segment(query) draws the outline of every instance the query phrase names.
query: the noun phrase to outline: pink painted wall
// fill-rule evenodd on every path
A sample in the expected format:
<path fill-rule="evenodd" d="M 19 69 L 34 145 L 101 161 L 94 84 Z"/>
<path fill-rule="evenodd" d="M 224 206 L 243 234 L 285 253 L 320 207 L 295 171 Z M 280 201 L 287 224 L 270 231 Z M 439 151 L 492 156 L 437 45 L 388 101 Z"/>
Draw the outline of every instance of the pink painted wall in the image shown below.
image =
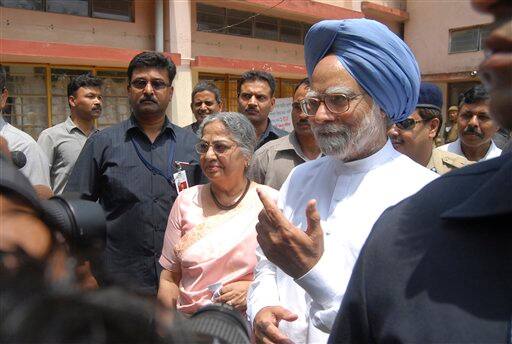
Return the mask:
<path fill-rule="evenodd" d="M 483 51 L 449 54 L 449 30 L 453 28 L 459 28 L 489 23 L 492 21 L 492 17 L 477 13 L 472 9 L 469 1 L 435 1 L 413 0 L 407 2 L 407 10 L 410 15 L 410 19 L 405 25 L 405 40 L 414 52 L 419 63 L 422 74 L 450 73 L 475 70 L 483 58 Z"/>
<path fill-rule="evenodd" d="M 2 38 L 6 39 L 66 43 L 80 45 L 95 45 L 126 49 L 145 50 L 154 48 L 154 1 L 134 1 L 135 11 L 135 22 L 126 22 L 69 15 L 46 12 L 0 7 L 0 30 Z"/>

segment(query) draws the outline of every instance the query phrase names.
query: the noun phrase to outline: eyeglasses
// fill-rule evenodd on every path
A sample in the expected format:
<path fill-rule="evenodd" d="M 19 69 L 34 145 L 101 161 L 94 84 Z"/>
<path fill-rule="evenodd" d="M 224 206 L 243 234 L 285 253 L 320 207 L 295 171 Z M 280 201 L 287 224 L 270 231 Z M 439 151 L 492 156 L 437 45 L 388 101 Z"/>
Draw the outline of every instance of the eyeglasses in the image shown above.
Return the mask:
<path fill-rule="evenodd" d="M 136 89 L 141 90 L 145 89 L 148 83 L 150 83 L 152 88 L 155 90 L 162 90 L 166 88 L 171 86 L 171 84 L 164 83 L 166 82 L 162 80 L 151 80 L 151 81 L 144 79 L 136 79 L 130 82 L 131 87 L 135 88 Z"/>
<path fill-rule="evenodd" d="M 323 102 L 329 111 L 338 114 L 344 113 L 348 111 L 350 106 L 350 101 L 362 95 L 363 94 L 348 95 L 340 93 L 334 93 L 330 94 L 321 94 L 315 97 L 310 97 L 303 99 L 300 103 L 302 110 L 306 115 L 311 116 L 315 116 L 321 103 Z"/>
<path fill-rule="evenodd" d="M 220 155 L 225 153 L 230 149 L 235 146 L 236 146 L 236 144 L 232 145 L 228 145 L 224 143 L 220 142 L 209 143 L 204 141 L 201 141 L 195 145 L 195 148 L 198 154 L 205 154 L 208 152 L 210 145 L 215 153 Z"/>
<path fill-rule="evenodd" d="M 412 118 L 408 118 L 400 122 L 395 123 L 396 127 L 402 130 L 413 130 L 417 123 L 425 122 L 429 120 L 416 120 Z"/>

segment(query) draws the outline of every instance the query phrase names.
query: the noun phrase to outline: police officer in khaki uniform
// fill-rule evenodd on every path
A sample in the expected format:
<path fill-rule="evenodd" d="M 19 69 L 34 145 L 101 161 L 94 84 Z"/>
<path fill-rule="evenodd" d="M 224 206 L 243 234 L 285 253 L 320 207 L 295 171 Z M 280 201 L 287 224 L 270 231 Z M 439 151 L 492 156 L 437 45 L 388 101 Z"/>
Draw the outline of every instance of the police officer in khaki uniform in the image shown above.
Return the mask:
<path fill-rule="evenodd" d="M 443 144 L 449 143 L 455 141 L 458 137 L 458 128 L 457 121 L 458 111 L 458 107 L 456 106 L 450 106 L 447 113 L 447 122 L 444 129 L 443 137 L 444 141 Z"/>
<path fill-rule="evenodd" d="M 446 173 L 453 169 L 462 167 L 471 163 L 466 159 L 456 154 L 444 151 L 434 150 L 434 141 L 439 133 L 442 123 L 441 108 L 443 99 L 441 90 L 435 84 L 423 82 L 420 88 L 420 93 L 418 103 L 415 111 L 405 120 L 392 125 L 388 130 L 388 134 L 395 149 L 408 156 L 413 160 L 437 173 L 442 174 Z"/>

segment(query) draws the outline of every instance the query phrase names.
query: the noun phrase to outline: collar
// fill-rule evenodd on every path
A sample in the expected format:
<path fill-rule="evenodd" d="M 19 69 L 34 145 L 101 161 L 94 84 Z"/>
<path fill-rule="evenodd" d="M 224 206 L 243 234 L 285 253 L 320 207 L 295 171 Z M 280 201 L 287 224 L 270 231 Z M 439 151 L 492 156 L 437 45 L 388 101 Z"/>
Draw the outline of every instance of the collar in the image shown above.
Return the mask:
<path fill-rule="evenodd" d="M 277 149 L 278 151 L 289 150 L 294 150 L 299 157 L 305 161 L 310 161 L 310 159 L 306 157 L 301 147 L 295 131 L 292 131 L 289 135 L 285 136 L 287 137 L 286 143 Z M 321 152 L 320 154 L 317 158 L 324 155 Z"/>
<path fill-rule="evenodd" d="M 342 161 L 332 156 L 328 157 L 333 161 L 335 165 L 335 171 L 336 175 L 362 173 L 367 172 L 380 166 L 387 162 L 400 156 L 399 152 L 395 151 L 391 143 L 390 139 L 388 139 L 385 145 L 379 150 L 373 154 L 365 158 L 348 162 Z"/>
<path fill-rule="evenodd" d="M 134 130 L 138 130 L 141 132 L 143 132 L 142 128 L 138 125 L 137 121 L 133 113 L 132 113 L 129 118 L 126 122 L 125 132 L 127 133 L 132 131 Z M 170 132 L 172 137 L 175 138 L 175 134 L 174 125 L 169 120 L 167 116 L 165 116 L 164 123 L 164 124 L 161 130 L 161 135 L 164 132 L 168 131 Z"/>
<path fill-rule="evenodd" d="M 491 154 L 495 154 L 495 153 L 498 148 L 495 144 L 493 140 L 491 138 L 491 143 L 484 157 L 477 161 L 483 161 L 487 160 L 491 158 Z M 454 145 L 455 149 L 455 153 L 464 157 L 465 157 L 461 147 L 461 142 L 460 138 L 456 138 L 458 139 L 452 143 Z"/>
<path fill-rule="evenodd" d="M 498 158 L 477 164 L 486 164 L 495 165 L 496 172 L 486 181 L 479 186 L 472 195 L 462 202 L 441 214 L 442 219 L 469 219 L 482 218 L 512 214 L 512 153 L 508 153 Z"/>
<path fill-rule="evenodd" d="M 267 127 L 265 131 L 261 136 L 259 142 L 261 142 L 267 138 L 268 137 L 272 135 L 273 138 L 277 138 L 280 136 L 277 131 L 277 130 L 272 124 L 270 120 L 271 119 L 267 119 Z"/>
<path fill-rule="evenodd" d="M 73 121 L 69 115 L 64 123 L 66 129 L 68 133 L 71 133 L 75 129 L 79 131 L 84 135 L 86 134 L 73 122 Z M 93 134 L 98 131 L 100 130 L 95 127 L 93 127 L 93 128 L 91 131 L 89 136 Z"/>

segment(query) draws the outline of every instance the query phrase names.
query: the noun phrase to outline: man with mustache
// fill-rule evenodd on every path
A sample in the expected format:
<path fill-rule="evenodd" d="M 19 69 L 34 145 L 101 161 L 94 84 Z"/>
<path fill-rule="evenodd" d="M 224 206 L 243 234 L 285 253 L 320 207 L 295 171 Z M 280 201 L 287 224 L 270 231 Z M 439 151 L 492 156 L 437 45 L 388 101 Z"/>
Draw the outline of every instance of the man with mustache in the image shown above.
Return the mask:
<path fill-rule="evenodd" d="M 467 159 L 459 155 L 449 152 L 434 149 L 434 141 L 438 135 L 442 124 L 441 108 L 443 103 L 443 96 L 439 87 L 434 84 L 426 82 L 422 82 L 420 88 L 419 99 L 415 111 L 405 120 L 394 124 L 388 129 L 388 134 L 395 149 L 420 164 L 439 174 L 444 174 L 454 169 L 462 167 L 470 163 Z"/>
<path fill-rule="evenodd" d="M 95 120 L 101 115 L 103 98 L 102 97 L 102 80 L 89 74 L 84 74 L 76 77 L 71 80 L 67 87 L 68 103 L 71 114 L 65 121 L 47 129 L 41 132 L 37 142 L 48 158 L 50 166 L 50 185 L 55 195 L 62 193 L 76 161 L 88 137 L 98 131 L 95 125 Z"/>
<path fill-rule="evenodd" d="M 484 161 L 499 156 L 502 152 L 495 144 L 492 139 L 493 135 L 497 132 L 498 128 L 495 122 L 491 117 L 489 109 L 489 94 L 482 85 L 477 85 L 468 90 L 461 95 L 459 106 L 459 114 L 457 118 L 458 130 L 458 139 L 455 141 L 437 148 L 438 150 L 451 152 L 462 156 L 471 161 Z"/>
<path fill-rule="evenodd" d="M 395 150 L 386 135 L 387 121 L 398 122 L 404 120 L 414 109 L 417 103 L 420 83 L 420 73 L 414 56 L 402 40 L 381 23 L 365 19 L 346 20 L 326 20 L 313 25 L 305 38 L 305 60 L 311 87 L 301 105 L 310 122 L 317 144 L 326 156 L 297 166 L 282 186 L 277 206 L 263 191 L 259 193 L 265 208 L 260 214 L 257 230 L 260 247 L 254 281 L 248 293 L 248 313 L 258 342 L 273 342 L 318 343 L 326 342 L 359 251 L 376 219 L 387 208 L 414 193 L 438 176 Z"/>
<path fill-rule="evenodd" d="M 161 268 L 158 262 L 161 253 L 168 215 L 185 178 L 190 186 L 198 183 L 202 175 L 198 165 L 198 156 L 194 148 L 197 138 L 192 132 L 172 124 L 165 113 L 173 94 L 172 82 L 177 72 L 173 62 L 160 53 L 144 52 L 134 56 L 128 67 L 128 81 L 127 90 L 132 113 L 129 119 L 98 132 L 88 139 L 76 163 L 65 190 L 78 193 L 85 199 L 99 202 L 105 211 L 107 220 L 107 232 L 106 247 L 101 258 L 101 264 L 93 264 L 93 271 L 100 284 L 119 283 L 141 293 L 156 296 Z"/>
<path fill-rule="evenodd" d="M 274 94 L 276 86 L 274 77 L 269 73 L 262 71 L 252 70 L 242 74 L 237 86 L 238 100 L 238 112 L 244 114 L 254 126 L 258 140 L 256 150 L 266 143 L 288 134 L 287 132 L 273 126 L 269 118 L 269 113 L 273 110 L 275 103 L 275 99 Z"/>
<path fill-rule="evenodd" d="M 249 178 L 261 184 L 269 185 L 275 189 L 279 190 L 293 168 L 306 161 L 313 160 L 321 156 L 321 151 L 317 144 L 310 126 L 307 116 L 301 109 L 300 102 L 305 98 L 310 86 L 309 80 L 305 78 L 298 83 L 294 91 L 291 116 L 294 129 L 290 134 L 275 140 L 269 142 L 255 152 L 248 173 Z"/>
<path fill-rule="evenodd" d="M 374 227 L 357 261 L 329 343 L 511 343 L 512 285 L 512 233 L 511 229 L 512 211 L 512 154 L 508 153 L 499 157 L 468 166 L 440 177 L 411 197 L 385 211 Z M 512 130 L 512 77 L 512 2 L 497 0 L 473 0 L 473 8 L 496 15 L 495 21 L 485 43 L 487 50 L 486 57 L 479 67 L 479 75 L 490 95 L 489 111 L 498 125 Z"/>
<path fill-rule="evenodd" d="M 191 109 L 195 117 L 196 121 L 190 125 L 183 128 L 192 130 L 196 135 L 204 118 L 211 114 L 220 112 L 223 106 L 221 98 L 221 94 L 219 89 L 213 82 L 207 81 L 202 81 L 195 86 L 192 93 Z"/>

